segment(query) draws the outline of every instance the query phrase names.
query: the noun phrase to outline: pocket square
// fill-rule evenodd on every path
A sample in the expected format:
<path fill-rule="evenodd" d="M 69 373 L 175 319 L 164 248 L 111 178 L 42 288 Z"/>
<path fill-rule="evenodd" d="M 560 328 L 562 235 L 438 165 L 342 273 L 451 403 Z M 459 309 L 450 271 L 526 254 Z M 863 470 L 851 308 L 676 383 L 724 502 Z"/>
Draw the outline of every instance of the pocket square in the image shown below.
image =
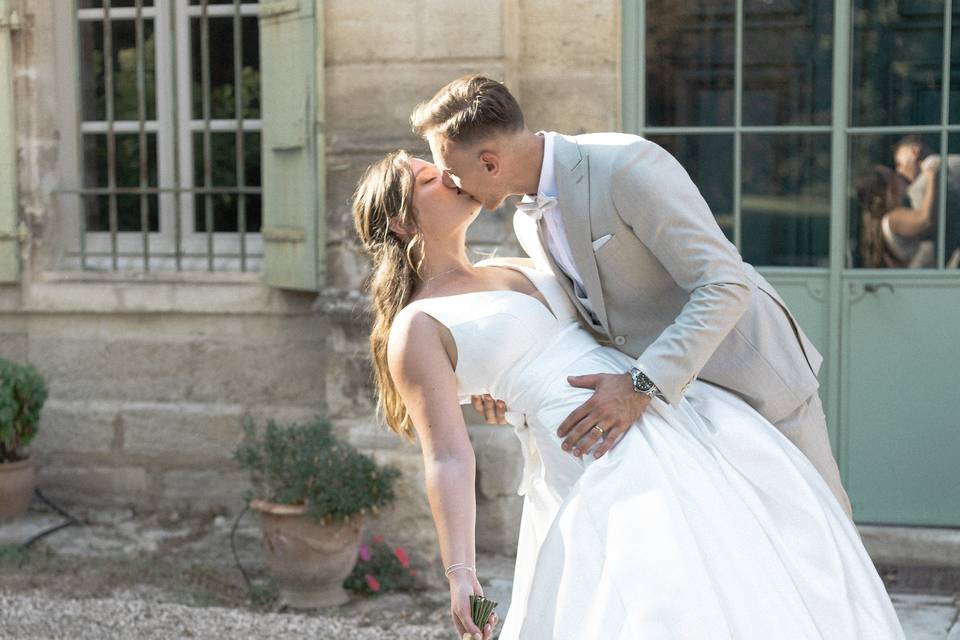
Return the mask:
<path fill-rule="evenodd" d="M 592 242 L 593 250 L 596 251 L 606 244 L 613 236 L 613 234 L 607 234 L 598 238 Z"/>

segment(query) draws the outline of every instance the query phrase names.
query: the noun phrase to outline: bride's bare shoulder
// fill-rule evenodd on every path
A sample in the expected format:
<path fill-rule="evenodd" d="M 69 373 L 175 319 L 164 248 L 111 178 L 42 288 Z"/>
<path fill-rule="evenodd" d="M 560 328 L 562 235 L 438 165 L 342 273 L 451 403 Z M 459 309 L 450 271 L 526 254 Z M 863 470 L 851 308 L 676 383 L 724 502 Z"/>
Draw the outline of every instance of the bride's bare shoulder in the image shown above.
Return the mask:
<path fill-rule="evenodd" d="M 418 354 L 423 354 L 434 349 L 446 351 L 451 340 L 448 329 L 434 317 L 414 303 L 410 303 L 398 312 L 391 325 L 387 342 L 388 362 L 395 364 L 404 360 L 408 357 L 416 358 Z"/>

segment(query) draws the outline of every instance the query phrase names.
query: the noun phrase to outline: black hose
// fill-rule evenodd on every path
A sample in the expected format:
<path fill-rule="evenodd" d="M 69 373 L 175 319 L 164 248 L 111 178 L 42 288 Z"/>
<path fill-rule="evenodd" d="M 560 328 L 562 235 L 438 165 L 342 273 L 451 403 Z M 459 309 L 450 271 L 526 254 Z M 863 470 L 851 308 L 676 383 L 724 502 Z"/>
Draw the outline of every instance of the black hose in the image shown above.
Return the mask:
<path fill-rule="evenodd" d="M 66 522 L 60 524 L 40 532 L 29 539 L 21 545 L 21 549 L 28 549 L 37 541 L 55 532 L 67 527 L 80 524 L 79 520 L 51 501 L 50 499 L 43 495 L 39 488 L 34 488 L 34 495 L 60 515 L 66 518 Z"/>
<path fill-rule="evenodd" d="M 252 590 L 252 582 L 250 578 L 241 563 L 236 549 L 235 538 L 236 531 L 240 520 L 249 509 L 249 505 L 246 505 L 236 518 L 233 524 L 230 535 L 230 540 L 231 550 L 237 566 L 242 574 L 247 586 L 248 591 Z"/>

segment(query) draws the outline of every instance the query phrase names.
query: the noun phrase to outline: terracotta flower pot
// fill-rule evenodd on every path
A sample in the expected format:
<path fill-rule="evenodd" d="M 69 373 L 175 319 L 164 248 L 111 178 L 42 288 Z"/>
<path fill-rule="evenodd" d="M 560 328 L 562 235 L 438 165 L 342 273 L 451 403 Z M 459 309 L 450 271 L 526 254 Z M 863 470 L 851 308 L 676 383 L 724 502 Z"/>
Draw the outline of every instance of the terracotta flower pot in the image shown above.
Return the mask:
<path fill-rule="evenodd" d="M 32 457 L 15 462 L 9 463 L 0 463 L 0 522 L 15 519 L 27 511 L 31 501 L 35 484 L 35 469 Z"/>
<path fill-rule="evenodd" d="M 282 603 L 293 608 L 313 608 L 343 605 L 350 598 L 341 585 L 356 564 L 364 517 L 358 514 L 345 522 L 341 521 L 324 525 L 306 515 L 307 507 L 299 505 L 284 505 L 255 500 L 249 506 L 260 514 L 263 547 L 267 565 L 277 583 Z"/>

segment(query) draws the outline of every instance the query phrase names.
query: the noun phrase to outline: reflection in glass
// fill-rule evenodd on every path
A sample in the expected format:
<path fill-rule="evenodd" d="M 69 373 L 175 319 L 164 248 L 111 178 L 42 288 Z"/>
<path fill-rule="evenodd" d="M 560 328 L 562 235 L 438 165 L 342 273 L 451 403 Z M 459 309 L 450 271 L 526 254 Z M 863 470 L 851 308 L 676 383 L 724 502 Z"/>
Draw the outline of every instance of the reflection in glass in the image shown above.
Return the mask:
<path fill-rule="evenodd" d="M 952 7 L 953 14 L 951 22 L 952 26 L 951 47 L 950 90 L 949 113 L 949 123 L 954 124 L 960 122 L 960 2 L 954 0 Z"/>
<path fill-rule="evenodd" d="M 850 176 L 851 192 L 848 246 L 848 265 L 864 268 L 936 268 L 938 209 L 936 197 L 939 175 L 931 179 L 923 173 L 924 160 L 938 145 L 939 137 L 936 133 L 923 136 L 879 135 L 852 135 L 850 142 Z"/>
<path fill-rule="evenodd" d="M 828 266 L 830 217 L 830 136 L 826 134 L 745 134 L 742 141 L 742 184 L 741 207 L 742 212 L 741 253 L 746 261 L 757 266 Z"/>
<path fill-rule="evenodd" d="M 743 72 L 743 123 L 747 125 L 828 125 L 831 117 L 833 0 L 744 0 Z"/>
<path fill-rule="evenodd" d="M 102 21 L 83 21 L 79 23 L 81 94 L 83 119 L 89 121 L 106 119 L 106 102 L 104 25 Z M 111 20 L 113 66 L 114 120 L 138 120 L 137 58 L 134 20 Z M 155 38 L 152 19 L 144 19 L 144 47 L 143 54 L 145 93 L 144 99 L 146 120 L 156 119 L 155 76 Z"/>
<path fill-rule="evenodd" d="M 735 41 L 735 0 L 701 0 L 686 2 L 671 0 L 647 0 L 646 67 L 647 125 L 652 126 L 701 126 L 733 124 Z"/>
<path fill-rule="evenodd" d="M 941 119 L 943 32 L 943 0 L 855 0 L 853 16 L 854 30 L 851 65 L 852 82 L 851 105 L 852 125 L 859 126 L 938 124 Z"/>
<path fill-rule="evenodd" d="M 952 269 L 960 269 L 960 136 L 955 134 L 948 137 L 948 164 L 946 201 L 945 248 L 944 259 L 946 267 Z"/>
<path fill-rule="evenodd" d="M 733 135 L 704 135 L 671 135 L 651 136 L 649 139 L 658 144 L 678 159 L 700 191 L 725 235 L 732 241 L 734 236 L 733 190 Z"/>

